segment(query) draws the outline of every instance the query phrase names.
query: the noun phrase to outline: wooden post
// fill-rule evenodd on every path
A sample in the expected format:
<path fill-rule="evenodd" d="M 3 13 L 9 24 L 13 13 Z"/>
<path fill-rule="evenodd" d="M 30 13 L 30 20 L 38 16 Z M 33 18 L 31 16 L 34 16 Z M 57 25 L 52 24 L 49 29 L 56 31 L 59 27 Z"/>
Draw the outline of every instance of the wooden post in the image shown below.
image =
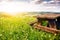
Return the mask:
<path fill-rule="evenodd" d="M 56 24 L 55 19 L 50 19 L 48 20 L 49 24 L 49 27 L 52 28 L 56 29 Z"/>
<path fill-rule="evenodd" d="M 38 25 L 42 26 L 42 19 L 41 18 L 37 18 L 38 22 Z"/>

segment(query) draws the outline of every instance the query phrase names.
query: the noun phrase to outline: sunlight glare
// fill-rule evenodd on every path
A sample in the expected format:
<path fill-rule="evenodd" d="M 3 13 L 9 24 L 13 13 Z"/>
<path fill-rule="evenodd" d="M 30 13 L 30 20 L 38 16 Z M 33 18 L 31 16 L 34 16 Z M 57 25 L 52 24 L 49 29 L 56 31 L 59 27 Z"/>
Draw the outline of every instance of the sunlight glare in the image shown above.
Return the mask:
<path fill-rule="evenodd" d="M 51 6 L 43 6 L 42 4 L 44 4 L 44 3 L 37 5 L 32 3 L 30 4 L 25 2 L 5 2 L 4 0 L 3 2 L 0 2 L 0 12 L 8 12 L 9 14 L 11 14 L 11 15 L 16 15 L 18 12 L 41 12 L 41 11 L 60 12 L 60 9 L 58 7 L 55 7 L 53 6 L 52 8 Z M 58 9 L 59 9 L 59 10 Z M 58 10 L 58 11 L 57 11 Z"/>

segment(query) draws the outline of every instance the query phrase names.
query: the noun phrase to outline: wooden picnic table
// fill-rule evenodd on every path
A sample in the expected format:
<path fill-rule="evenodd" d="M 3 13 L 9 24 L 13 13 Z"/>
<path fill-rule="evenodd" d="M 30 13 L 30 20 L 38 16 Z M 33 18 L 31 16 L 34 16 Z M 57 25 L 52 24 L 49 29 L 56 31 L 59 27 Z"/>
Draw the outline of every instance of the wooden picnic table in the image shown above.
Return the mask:
<path fill-rule="evenodd" d="M 56 34 L 54 33 L 60 33 L 60 29 L 59 31 L 57 28 L 56 22 L 58 17 L 60 17 L 60 14 L 54 14 L 56 13 L 52 14 L 54 13 L 50 14 L 41 14 L 36 16 L 38 24 L 37 28 L 36 26 L 35 28 L 43 30 L 48 32 Z M 42 21 L 48 21 L 48 23 L 49 27 L 44 27 L 40 24 L 42 24 Z"/>
<path fill-rule="evenodd" d="M 50 28 L 56 28 L 56 25 L 57 17 L 60 17 L 60 14 L 42 14 L 37 16 L 36 16 L 38 20 L 38 21 L 40 24 L 41 26 L 41 22 L 45 20 L 47 20 Z"/>

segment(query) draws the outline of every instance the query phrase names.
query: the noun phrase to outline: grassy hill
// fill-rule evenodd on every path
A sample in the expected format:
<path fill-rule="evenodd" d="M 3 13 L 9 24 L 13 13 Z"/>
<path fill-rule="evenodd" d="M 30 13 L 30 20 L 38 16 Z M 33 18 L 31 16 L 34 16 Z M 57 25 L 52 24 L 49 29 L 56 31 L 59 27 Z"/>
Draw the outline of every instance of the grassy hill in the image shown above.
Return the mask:
<path fill-rule="evenodd" d="M 29 25 L 28 23 L 29 23 L 30 21 L 34 21 L 36 19 L 32 17 L 23 15 L 22 16 L 20 15 L 21 17 L 18 16 L 18 17 L 17 16 L 13 17 L 14 16 L 6 15 L 6 14 L 0 14 L 0 40 L 60 40 L 59 36 L 60 37 L 60 35 L 54 35 L 54 34 L 48 33 L 41 30 L 40 31 L 33 28 L 32 28 L 32 26 Z M 1 16 L 1 15 L 3 15 Z M 5 16 L 6 16 L 6 17 Z M 24 16 L 24 17 L 23 17 Z"/>

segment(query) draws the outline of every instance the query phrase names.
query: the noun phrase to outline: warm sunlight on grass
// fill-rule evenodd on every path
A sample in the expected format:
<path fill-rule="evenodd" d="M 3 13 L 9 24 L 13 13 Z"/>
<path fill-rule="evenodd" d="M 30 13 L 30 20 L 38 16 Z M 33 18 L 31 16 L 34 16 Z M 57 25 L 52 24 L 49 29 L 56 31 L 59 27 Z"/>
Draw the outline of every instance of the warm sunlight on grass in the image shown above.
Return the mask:
<path fill-rule="evenodd" d="M 59 40 L 59 36 L 54 35 L 40 30 L 40 31 L 33 28 L 31 28 L 33 27 L 29 25 L 29 21 L 30 22 L 33 21 L 31 22 L 35 21 L 36 18 L 32 17 L 34 16 L 26 13 L 19 14 L 19 13 L 15 16 L 7 14 L 8 13 L 1 12 L 0 15 L 0 40 Z"/>
<path fill-rule="evenodd" d="M 28 12 L 24 12 L 14 13 L 2 12 L 0 12 L 0 14 L 4 16 L 4 15 L 7 16 L 24 16 L 28 14 Z"/>

